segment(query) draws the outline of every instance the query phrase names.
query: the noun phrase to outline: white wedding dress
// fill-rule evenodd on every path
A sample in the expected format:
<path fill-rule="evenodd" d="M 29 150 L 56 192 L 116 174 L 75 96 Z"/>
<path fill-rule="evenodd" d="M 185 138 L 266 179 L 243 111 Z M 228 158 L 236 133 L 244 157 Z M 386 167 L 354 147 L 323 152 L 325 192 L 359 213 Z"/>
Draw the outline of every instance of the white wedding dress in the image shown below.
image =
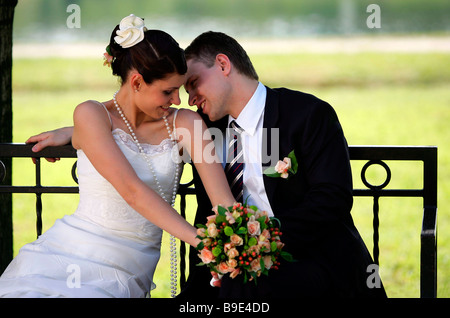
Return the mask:
<path fill-rule="evenodd" d="M 108 181 L 97 172 L 82 150 L 77 150 L 77 169 L 79 184 L 80 200 L 76 212 L 57 220 L 54 225 L 35 241 L 23 246 L 0 278 L 0 297 L 127 297 L 144 297 L 154 288 L 153 275 L 160 256 L 162 230 L 150 222 L 129 206 Z M 165 139 L 159 145 L 141 144 L 151 161 L 166 197 L 171 198 L 174 187 L 176 166 L 180 165 L 179 170 L 181 175 L 181 163 L 177 163 L 178 150 L 169 139 Z M 158 190 L 148 165 L 129 134 L 116 128 L 112 133 L 118 145 L 142 180 L 156 191 Z"/>

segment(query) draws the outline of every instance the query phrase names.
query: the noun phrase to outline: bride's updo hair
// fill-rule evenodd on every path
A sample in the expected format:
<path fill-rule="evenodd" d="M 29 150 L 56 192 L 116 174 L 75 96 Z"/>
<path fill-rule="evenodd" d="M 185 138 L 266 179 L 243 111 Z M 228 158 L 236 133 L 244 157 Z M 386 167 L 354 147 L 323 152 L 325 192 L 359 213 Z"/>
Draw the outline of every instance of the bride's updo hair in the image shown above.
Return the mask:
<path fill-rule="evenodd" d="M 145 82 L 149 84 L 156 80 L 163 79 L 170 74 L 177 73 L 182 76 L 186 73 L 187 68 L 184 51 L 174 39 L 170 35 L 163 31 L 159 30 L 148 30 L 144 32 L 144 39 L 134 46 L 127 48 L 123 48 L 113 40 L 120 25 L 117 25 L 111 34 L 109 46 L 113 60 L 111 64 L 113 75 L 119 76 L 122 83 L 126 82 L 129 72 L 134 69 L 142 75 Z"/>

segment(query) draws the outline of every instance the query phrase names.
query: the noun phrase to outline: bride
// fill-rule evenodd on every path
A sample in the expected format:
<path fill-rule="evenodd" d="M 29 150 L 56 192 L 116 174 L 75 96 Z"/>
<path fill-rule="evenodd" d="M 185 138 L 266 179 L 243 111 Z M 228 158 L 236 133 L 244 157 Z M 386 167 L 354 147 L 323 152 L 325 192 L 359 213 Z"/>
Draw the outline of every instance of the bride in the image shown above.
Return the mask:
<path fill-rule="evenodd" d="M 182 167 L 179 158 L 181 152 L 187 149 L 201 177 L 213 205 L 219 204 L 232 205 L 234 201 L 219 160 L 202 160 L 203 151 L 190 151 L 194 138 L 194 133 L 179 136 L 176 131 L 194 132 L 194 123 L 201 120 L 195 112 L 185 109 L 174 109 L 169 106 L 180 104 L 179 90 L 184 81 L 184 75 L 187 69 L 184 52 L 173 38 L 161 30 L 146 30 L 143 19 L 130 15 L 122 20 L 112 33 L 106 56 L 111 64 L 113 74 L 119 76 L 122 84 L 111 100 L 105 102 L 87 101 L 77 106 L 74 112 L 74 123 L 72 144 L 77 150 L 80 200 L 77 210 L 71 215 L 66 215 L 35 241 L 24 246 L 0 278 L 0 297 L 144 297 L 154 287 L 153 275 L 160 256 L 162 229 L 195 247 L 198 242 L 195 229 L 172 208 L 179 183 Z M 205 137 L 206 127 L 202 121 L 202 149 L 212 140 Z"/>

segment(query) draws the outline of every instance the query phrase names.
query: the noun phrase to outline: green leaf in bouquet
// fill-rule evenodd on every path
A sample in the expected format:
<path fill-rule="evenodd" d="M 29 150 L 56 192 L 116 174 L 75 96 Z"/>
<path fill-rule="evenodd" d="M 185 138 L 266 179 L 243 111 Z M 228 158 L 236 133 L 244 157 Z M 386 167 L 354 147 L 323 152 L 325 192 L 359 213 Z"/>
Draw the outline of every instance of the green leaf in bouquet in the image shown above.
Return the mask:
<path fill-rule="evenodd" d="M 223 215 L 220 214 L 216 216 L 216 224 L 223 224 L 221 223 L 226 222 L 226 218 L 225 214 Z"/>
<path fill-rule="evenodd" d="M 242 223 L 243 219 L 242 217 L 239 217 L 236 219 L 235 228 L 240 228 L 240 227 Z"/>
<path fill-rule="evenodd" d="M 250 274 L 253 278 L 254 280 L 256 286 L 257 284 L 257 273 L 253 271 L 251 271 Z"/>
<path fill-rule="evenodd" d="M 247 206 L 248 199 L 250 196 L 249 194 L 245 199 L 243 205 L 246 206 Z"/>
<path fill-rule="evenodd" d="M 257 244 L 257 241 L 255 237 L 251 237 L 248 241 L 248 245 L 251 246 L 253 246 Z"/>
<path fill-rule="evenodd" d="M 196 224 L 197 229 L 198 228 L 202 228 L 206 229 L 208 227 L 204 224 Z"/>
<path fill-rule="evenodd" d="M 196 249 L 198 250 L 202 250 L 204 247 L 204 242 L 202 241 L 197 245 Z"/>
<path fill-rule="evenodd" d="M 264 273 L 265 267 L 265 265 L 263 257 L 261 257 L 260 260 L 260 265 L 262 273 Z"/>
<path fill-rule="evenodd" d="M 227 209 L 219 205 L 218 208 L 218 214 L 221 216 L 225 216 L 227 211 L 228 211 Z"/>
<path fill-rule="evenodd" d="M 290 253 L 283 251 L 281 251 L 280 254 L 282 258 L 289 262 L 293 262 L 295 261 L 293 257 Z"/>
<path fill-rule="evenodd" d="M 240 235 L 241 234 L 246 234 L 247 232 L 247 228 L 243 227 L 239 227 L 239 228 L 236 232 L 236 234 Z"/>
<path fill-rule="evenodd" d="M 271 252 L 275 252 L 277 249 L 277 245 L 275 241 L 273 241 L 270 243 L 271 247 Z"/>
<path fill-rule="evenodd" d="M 270 220 L 274 228 L 275 227 L 281 228 L 281 222 L 278 218 L 272 217 L 270 217 Z M 276 221 L 277 225 L 274 224 Z"/>
<path fill-rule="evenodd" d="M 263 216 L 257 219 L 257 220 L 260 224 L 261 231 L 262 231 L 267 228 L 267 225 L 265 221 L 266 221 L 266 216 Z"/>
<path fill-rule="evenodd" d="M 233 229 L 231 228 L 233 227 L 227 226 L 224 229 L 224 231 L 225 235 L 230 236 L 232 236 L 234 233 Z"/>

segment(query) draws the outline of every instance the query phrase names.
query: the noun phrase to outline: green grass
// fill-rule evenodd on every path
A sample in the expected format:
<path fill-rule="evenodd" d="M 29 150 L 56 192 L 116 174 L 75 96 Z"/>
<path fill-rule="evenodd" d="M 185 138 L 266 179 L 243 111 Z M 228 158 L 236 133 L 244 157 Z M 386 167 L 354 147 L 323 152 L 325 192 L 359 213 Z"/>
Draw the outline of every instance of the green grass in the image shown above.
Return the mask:
<path fill-rule="evenodd" d="M 437 145 L 439 149 L 438 248 L 438 297 L 450 297 L 450 229 L 448 224 L 450 200 L 450 151 L 447 146 L 450 138 L 450 93 L 448 89 L 450 81 L 450 69 L 444 66 L 450 64 L 450 54 L 390 54 L 362 53 L 358 54 L 297 54 L 273 55 L 258 54 L 252 57 L 262 82 L 273 87 L 284 86 L 312 93 L 333 105 L 337 112 L 350 145 Z M 14 61 L 13 82 L 14 142 L 23 142 L 31 135 L 47 130 L 72 124 L 72 111 L 77 104 L 88 99 L 109 100 L 118 85 L 100 59 L 18 59 Z M 404 198 L 383 198 L 380 202 L 380 256 L 381 274 L 389 297 L 419 297 L 420 232 L 422 217 L 421 200 Z M 14 251 L 16 255 L 21 246 L 35 239 L 34 195 L 15 194 L 14 199 Z M 52 225 L 55 219 L 71 213 L 76 209 L 77 195 L 44 195 L 44 231 Z M 421 186 L 420 164 L 411 163 L 401 164 L 389 162 L 392 172 L 391 187 L 417 188 Z M 372 199 L 356 197 L 352 214 L 359 229 L 370 251 L 372 247 Z M 73 160 L 63 160 L 56 164 L 43 163 L 43 183 L 48 185 L 71 184 L 70 171 Z M 155 276 L 157 288 L 152 295 L 156 297 L 168 297 L 168 241 L 165 235 L 162 257 Z M 16 159 L 14 163 L 14 185 L 33 184 L 33 166 L 30 159 Z M 363 188 L 359 177 L 361 162 L 352 163 L 355 187 Z M 384 172 L 370 169 L 370 179 L 374 184 L 383 180 Z M 188 220 L 192 223 L 196 200 L 192 198 L 189 205 Z M 187 182 L 191 174 L 187 168 L 182 179 Z M 186 94 L 182 92 L 183 108 L 187 105 Z"/>

